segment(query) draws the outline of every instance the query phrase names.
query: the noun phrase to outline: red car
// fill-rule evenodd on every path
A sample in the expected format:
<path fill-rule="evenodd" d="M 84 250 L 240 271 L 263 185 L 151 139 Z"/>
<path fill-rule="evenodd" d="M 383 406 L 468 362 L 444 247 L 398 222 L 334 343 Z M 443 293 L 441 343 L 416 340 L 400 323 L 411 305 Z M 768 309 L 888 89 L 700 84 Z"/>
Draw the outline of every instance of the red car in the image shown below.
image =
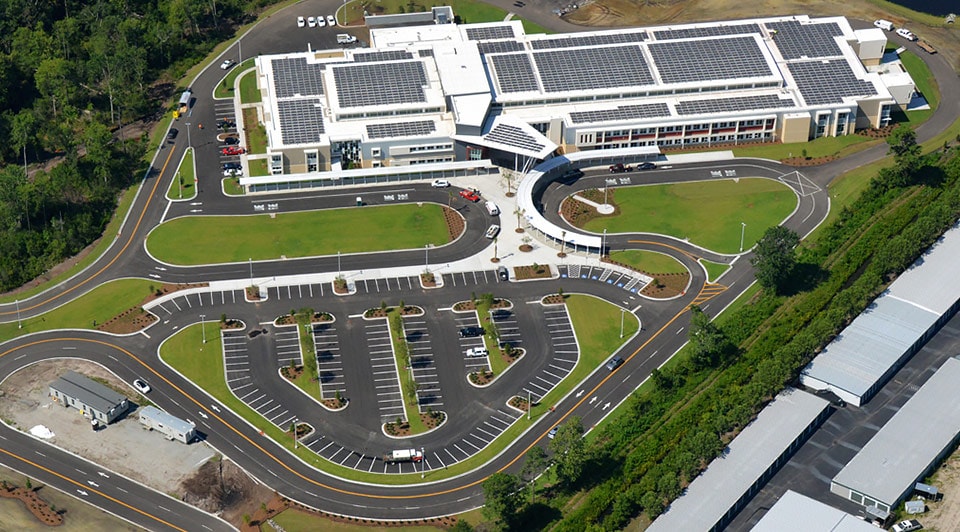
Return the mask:
<path fill-rule="evenodd" d="M 244 148 L 237 146 L 228 146 L 222 149 L 222 155 L 239 155 L 245 152 Z"/>
<path fill-rule="evenodd" d="M 472 189 L 460 190 L 459 195 L 465 199 L 472 202 L 479 202 L 481 198 L 478 190 Z"/>

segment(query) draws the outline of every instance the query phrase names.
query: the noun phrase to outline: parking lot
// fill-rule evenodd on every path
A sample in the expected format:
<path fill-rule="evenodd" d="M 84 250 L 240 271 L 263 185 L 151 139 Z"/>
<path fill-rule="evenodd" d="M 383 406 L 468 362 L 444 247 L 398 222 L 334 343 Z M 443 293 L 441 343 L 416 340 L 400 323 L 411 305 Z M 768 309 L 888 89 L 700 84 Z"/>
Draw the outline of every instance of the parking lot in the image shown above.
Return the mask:
<path fill-rule="evenodd" d="M 443 397 L 441 392 L 439 376 L 434 360 L 434 355 L 430 340 L 431 336 L 427 326 L 427 320 L 422 316 L 417 317 L 408 317 L 403 320 L 405 337 L 407 341 L 412 369 L 412 374 L 417 386 L 416 392 L 420 411 L 424 412 L 429 408 L 436 410 L 442 409 L 443 403 Z"/>
<path fill-rule="evenodd" d="M 338 393 L 343 397 L 347 397 L 347 391 L 342 360 L 336 328 L 334 324 L 318 323 L 311 326 L 318 365 L 318 371 L 321 387 L 321 395 L 323 399 L 335 399 Z"/>
<path fill-rule="evenodd" d="M 365 322 L 363 326 L 373 381 L 373 391 L 375 395 L 381 423 L 393 422 L 400 418 L 405 418 L 402 393 L 398 377 L 398 370 L 393 352 L 389 328 L 386 320 L 372 320 Z"/>

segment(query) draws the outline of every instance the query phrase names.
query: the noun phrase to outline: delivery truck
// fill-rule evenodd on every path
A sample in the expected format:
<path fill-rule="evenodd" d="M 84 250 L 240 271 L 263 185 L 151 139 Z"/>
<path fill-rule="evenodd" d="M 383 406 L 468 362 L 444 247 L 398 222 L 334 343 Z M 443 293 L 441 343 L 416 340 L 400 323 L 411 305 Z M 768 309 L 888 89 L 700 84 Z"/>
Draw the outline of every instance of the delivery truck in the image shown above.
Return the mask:
<path fill-rule="evenodd" d="M 385 462 L 393 463 L 402 462 L 421 462 L 423 457 L 421 452 L 416 449 L 402 449 L 400 450 L 394 450 L 386 454 L 383 458 Z"/>

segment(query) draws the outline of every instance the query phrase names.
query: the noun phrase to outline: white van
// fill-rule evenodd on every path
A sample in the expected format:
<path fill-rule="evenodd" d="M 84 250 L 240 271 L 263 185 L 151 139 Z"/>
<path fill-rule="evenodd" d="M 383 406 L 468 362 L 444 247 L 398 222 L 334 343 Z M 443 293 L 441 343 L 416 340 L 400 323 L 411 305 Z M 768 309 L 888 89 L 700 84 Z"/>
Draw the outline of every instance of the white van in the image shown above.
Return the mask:
<path fill-rule="evenodd" d="M 883 19 L 879 19 L 874 21 L 873 25 L 878 28 L 888 31 L 891 31 L 895 28 L 892 22 Z"/>
<path fill-rule="evenodd" d="M 337 34 L 336 38 L 338 44 L 350 44 L 354 43 L 358 40 L 355 36 L 348 34 Z"/>
<path fill-rule="evenodd" d="M 500 214 L 500 210 L 496 203 L 488 200 L 485 204 L 486 209 L 489 215 L 493 216 L 497 216 Z"/>

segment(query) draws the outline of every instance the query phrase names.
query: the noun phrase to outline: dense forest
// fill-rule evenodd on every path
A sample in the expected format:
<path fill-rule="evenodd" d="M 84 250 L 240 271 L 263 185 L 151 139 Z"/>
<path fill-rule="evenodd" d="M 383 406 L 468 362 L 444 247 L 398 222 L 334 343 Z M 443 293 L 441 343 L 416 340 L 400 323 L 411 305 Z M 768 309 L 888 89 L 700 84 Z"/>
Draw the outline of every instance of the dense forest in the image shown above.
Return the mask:
<path fill-rule="evenodd" d="M 237 25 L 253 19 L 251 14 L 272 0 L 62 0 L 58 1 L 0 0 L 0 137 L 8 140 L 0 145 L 0 293 L 22 285 L 83 248 L 99 237 L 114 211 L 119 192 L 140 178 L 145 170 L 146 138 L 133 138 L 123 130 L 133 122 L 158 120 L 173 89 L 172 83 L 216 45 L 232 35 Z"/>

